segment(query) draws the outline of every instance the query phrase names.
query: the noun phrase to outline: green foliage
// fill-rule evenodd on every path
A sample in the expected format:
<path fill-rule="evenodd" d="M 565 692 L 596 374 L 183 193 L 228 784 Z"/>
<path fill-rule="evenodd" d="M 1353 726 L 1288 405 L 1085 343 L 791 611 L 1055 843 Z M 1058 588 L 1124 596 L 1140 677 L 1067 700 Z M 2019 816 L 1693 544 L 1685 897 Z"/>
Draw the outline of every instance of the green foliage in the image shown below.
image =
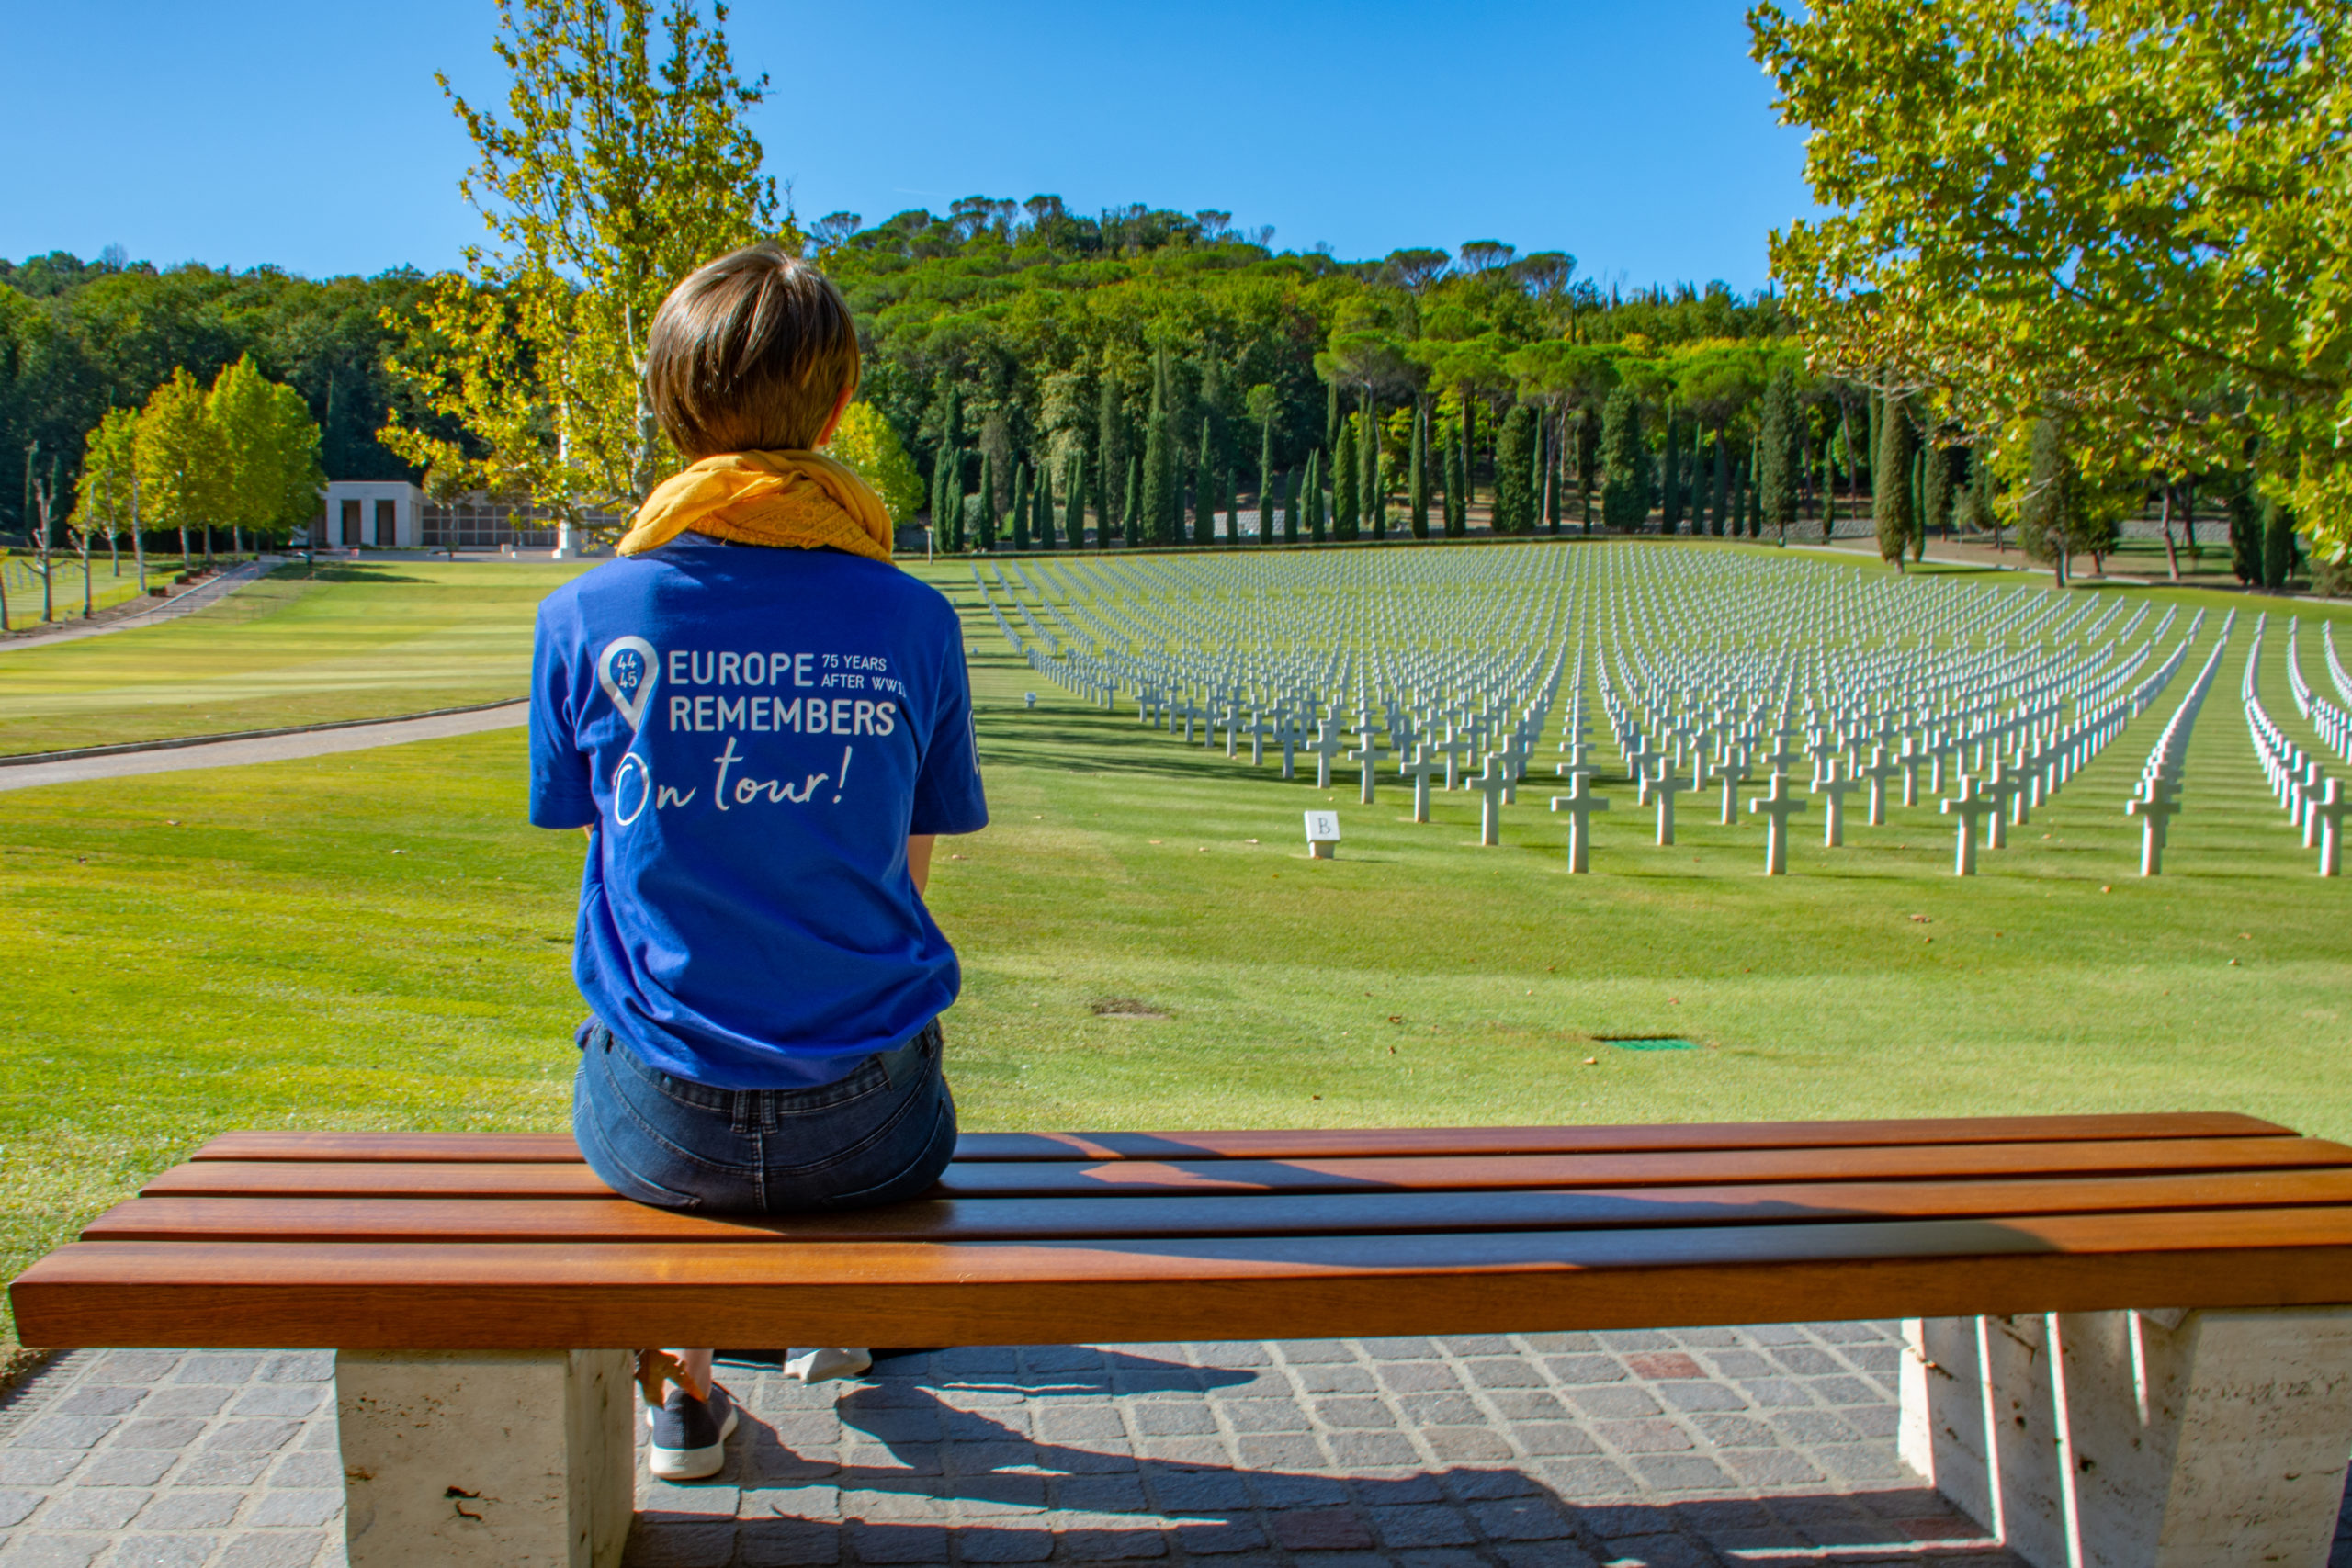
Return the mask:
<path fill-rule="evenodd" d="M 1328 515 L 1327 502 L 1322 479 L 1322 452 L 1317 449 L 1309 451 L 1299 502 L 1306 513 L 1306 532 L 1309 542 L 1319 545 L 1325 542 Z"/>
<path fill-rule="evenodd" d="M 868 403 L 857 400 L 846 408 L 828 446 L 828 453 L 854 470 L 878 493 L 893 524 L 912 522 L 923 502 L 923 481 L 889 423 Z"/>
<path fill-rule="evenodd" d="M 1622 385 L 1611 394 L 1603 412 L 1601 444 L 1601 482 L 1603 525 L 1612 533 L 1637 531 L 1645 525 L 1650 504 L 1649 475 L 1646 470 L 1647 455 L 1643 443 L 1641 406 L 1632 389 Z"/>
<path fill-rule="evenodd" d="M 1145 539 L 1155 546 L 1179 543 L 1182 501 L 1177 486 L 1168 355 L 1164 344 L 1155 355 L 1151 398 L 1148 415 L 1142 472 L 1141 511 Z"/>
<path fill-rule="evenodd" d="M 2287 589 L 2297 566 L 2296 530 L 2292 511 L 2275 498 L 2266 497 L 2263 507 L 2261 564 L 2263 587 L 2278 591 Z"/>
<path fill-rule="evenodd" d="M 980 479 L 978 496 L 978 505 L 976 527 L 974 533 L 977 549 L 984 554 L 996 548 L 999 519 L 994 452 L 984 448 L 981 455 Z"/>
<path fill-rule="evenodd" d="M 1772 528 L 1782 539 L 1796 518 L 1800 479 L 1805 459 L 1801 412 L 1797 404 L 1793 375 L 1784 369 L 1774 377 L 1765 392 L 1758 446 L 1758 502 L 1762 525 Z"/>
<path fill-rule="evenodd" d="M 1912 487 L 1916 440 L 1908 405 L 1899 400 L 1887 402 L 1879 419 L 1878 441 L 1871 466 L 1874 478 L 1873 519 L 1882 559 L 1901 566 L 1910 547 L 1917 521 Z"/>
<path fill-rule="evenodd" d="M 1193 500 L 1193 543 L 1202 546 L 1213 545 L 1215 541 L 1215 517 L 1216 464 L 1211 420 L 1204 416 L 1202 420 L 1198 452 L 1194 466 Z"/>
<path fill-rule="evenodd" d="M 1532 533 L 1534 524 L 1533 498 L 1531 486 L 1536 419 L 1532 409 L 1522 403 L 1514 407 L 1503 420 L 1497 445 L 1497 484 L 1494 506 L 1494 526 L 1496 533 L 1513 536 Z"/>
<path fill-rule="evenodd" d="M 2227 498 L 2228 533 L 2233 575 L 2245 586 L 2260 586 L 2264 581 L 2264 547 L 2267 536 L 2263 506 L 2248 478 L 2248 481 L 2231 490 Z"/>
<path fill-rule="evenodd" d="M 1339 542 L 1351 542 L 1359 536 L 1359 501 L 1358 485 L 1361 469 L 1354 422 L 1342 420 L 1340 426 L 1338 446 L 1333 457 L 1332 493 L 1332 537 Z"/>
<path fill-rule="evenodd" d="M 1429 536 L 1430 477 L 1428 470 L 1428 412 L 1426 404 L 1417 399 L 1413 412 L 1408 486 L 1408 524 L 1413 537 L 1423 540 Z"/>

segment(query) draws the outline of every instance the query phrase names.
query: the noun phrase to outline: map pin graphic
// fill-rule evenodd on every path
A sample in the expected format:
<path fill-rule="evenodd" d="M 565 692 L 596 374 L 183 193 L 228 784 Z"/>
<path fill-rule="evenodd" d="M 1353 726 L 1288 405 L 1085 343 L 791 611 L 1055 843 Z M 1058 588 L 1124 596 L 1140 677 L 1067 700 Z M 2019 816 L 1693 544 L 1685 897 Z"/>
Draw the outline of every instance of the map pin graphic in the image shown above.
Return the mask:
<path fill-rule="evenodd" d="M 639 729 L 658 677 L 658 662 L 654 649 L 643 638 L 631 635 L 619 637 L 605 646 L 599 657 L 597 671 L 599 684 L 634 731 Z"/>

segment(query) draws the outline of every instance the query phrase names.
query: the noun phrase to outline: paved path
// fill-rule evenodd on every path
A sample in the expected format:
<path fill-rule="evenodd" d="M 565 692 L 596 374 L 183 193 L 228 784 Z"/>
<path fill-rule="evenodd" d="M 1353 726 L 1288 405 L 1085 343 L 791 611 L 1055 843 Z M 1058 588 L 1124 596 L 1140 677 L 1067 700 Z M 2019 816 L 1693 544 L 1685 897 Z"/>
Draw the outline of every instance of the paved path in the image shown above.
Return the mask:
<path fill-rule="evenodd" d="M 1901 1467 L 1894 1451 L 1896 1342 L 1890 1325 L 1818 1325 L 1705 1331 L 1347 1341 L 965 1349 L 893 1358 L 858 1383 L 797 1385 L 745 1356 L 721 1365 L 747 1411 L 726 1472 L 712 1483 L 672 1487 L 640 1475 L 631 1568 L 744 1568 L 765 1564 L 1080 1562 L 1138 1559 L 1226 1568 L 1733 1568 L 1825 1562 L 2018 1568 L 2017 1562 Z M 329 1356 L 325 1352 L 79 1351 L 51 1365 L 0 1409 L 0 1567 L 320 1568 L 344 1561 Z"/>
<path fill-rule="evenodd" d="M 175 746 L 163 749 L 0 766 L 0 792 L 97 779 L 291 760 L 465 735 L 524 725 L 527 716 L 526 704 L 519 699 L 506 705 L 466 712 L 365 723 L 308 732 Z"/>
<path fill-rule="evenodd" d="M 36 636 L 0 637 L 0 652 L 42 648 L 124 630 L 152 626 L 202 609 L 264 577 L 284 562 L 282 558 L 264 555 L 189 588 L 187 592 L 127 614 L 99 613 L 104 617 L 82 625 L 77 615 L 74 624 Z"/>

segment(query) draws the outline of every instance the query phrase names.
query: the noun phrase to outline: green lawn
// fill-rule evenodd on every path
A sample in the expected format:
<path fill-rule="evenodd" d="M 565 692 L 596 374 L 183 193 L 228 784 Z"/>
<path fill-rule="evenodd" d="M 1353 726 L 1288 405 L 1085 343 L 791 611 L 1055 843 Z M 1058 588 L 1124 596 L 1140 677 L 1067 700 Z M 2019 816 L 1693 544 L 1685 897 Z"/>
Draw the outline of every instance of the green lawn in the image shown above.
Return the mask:
<path fill-rule="evenodd" d="M 1332 797 L 1072 702 L 1012 658 L 984 615 L 969 625 L 995 827 L 941 847 L 932 902 L 966 959 L 966 997 L 950 1020 L 952 1074 L 968 1127 L 1592 1122 L 2223 1107 L 2352 1137 L 2345 931 L 2352 882 L 2322 882 L 2262 786 L 2236 707 L 2238 661 L 2227 663 L 2198 728 L 2167 877 L 2143 884 L 2121 800 L 2186 679 L 1968 883 L 1951 878 L 1948 822 L 1919 809 L 1825 852 L 1810 813 L 1786 879 L 1763 879 L 1759 829 L 1718 828 L 1686 798 L 1679 846 L 1659 851 L 1625 787 L 1599 828 L 1591 877 L 1571 877 L 1539 786 L 1506 812 L 1501 848 L 1477 848 L 1475 795 L 1439 795 L 1436 823 L 1411 825 L 1402 790 L 1364 809 L 1350 785 Z M 0 1272 L 11 1272 L 214 1132 L 233 1126 L 560 1127 L 578 1003 L 567 970 L 581 840 L 524 826 L 522 735 L 514 731 L 288 763 L 46 788 L 0 795 L 0 942 L 13 957 L 0 1069 Z M 406 660 L 435 660 L 452 635 L 386 614 L 349 616 L 342 634 L 403 694 Z M 464 565 L 420 588 L 438 628 L 467 592 L 535 594 L 549 584 Z M 476 639 L 518 660 L 529 606 L 489 596 Z M 1340 860 L 1305 858 L 1299 812 L 1329 802 L 1346 824 Z M 170 691 L 141 643 L 172 635 L 190 659 L 205 647 L 174 629 L 109 637 L 153 694 Z M 2297 732 L 2276 636 L 2265 647 L 2272 714 Z M 314 621 L 340 600 L 322 586 L 302 589 L 275 615 Z M 1598 1035 L 1684 1036 L 1691 1052 L 1626 1052 Z M 1139 999 L 1161 1019 L 1098 1016 L 1108 998 Z M 168 705 L 159 695 L 120 711 L 143 723 Z"/>
<path fill-rule="evenodd" d="M 584 569 L 582 563 L 407 562 L 289 568 L 202 611 L 156 627 L 0 653 L 0 754 L 413 712 L 521 694 L 526 684 L 532 609 L 549 590 Z"/>

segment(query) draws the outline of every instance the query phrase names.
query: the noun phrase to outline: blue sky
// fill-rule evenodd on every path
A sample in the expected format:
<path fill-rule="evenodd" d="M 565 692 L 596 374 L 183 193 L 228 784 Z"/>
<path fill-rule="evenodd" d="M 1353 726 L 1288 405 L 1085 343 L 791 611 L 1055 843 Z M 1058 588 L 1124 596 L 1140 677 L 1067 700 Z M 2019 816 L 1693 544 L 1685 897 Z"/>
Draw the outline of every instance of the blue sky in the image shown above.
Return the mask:
<path fill-rule="evenodd" d="M 942 210 L 957 196 L 1058 194 L 1080 212 L 1121 203 L 1230 210 L 1241 228 L 1272 224 L 1278 249 L 1328 243 L 1343 258 L 1485 237 L 1570 253 L 1601 284 L 1724 280 L 1745 291 L 1767 280 L 1766 233 L 1807 209 L 1800 133 L 1775 124 L 1769 84 L 1747 56 L 1743 5 L 1713 0 L 1396 3 L 1216 0 L 1180 5 L 1013 0 L 987 6 L 914 0 L 886 6 L 739 0 L 729 28 L 741 65 L 773 80 L 754 124 L 804 220 L 843 208 L 874 221 L 910 206 Z M 0 2 L 0 35 L 11 64 L 0 100 L 0 255 L 123 245 L 133 257 L 244 266 L 269 262 L 311 276 L 451 264 L 480 226 L 454 188 L 470 150 L 431 78 L 437 68 L 478 99 L 500 95 L 489 0 L 404 0 L 395 6 L 326 0 Z"/>

